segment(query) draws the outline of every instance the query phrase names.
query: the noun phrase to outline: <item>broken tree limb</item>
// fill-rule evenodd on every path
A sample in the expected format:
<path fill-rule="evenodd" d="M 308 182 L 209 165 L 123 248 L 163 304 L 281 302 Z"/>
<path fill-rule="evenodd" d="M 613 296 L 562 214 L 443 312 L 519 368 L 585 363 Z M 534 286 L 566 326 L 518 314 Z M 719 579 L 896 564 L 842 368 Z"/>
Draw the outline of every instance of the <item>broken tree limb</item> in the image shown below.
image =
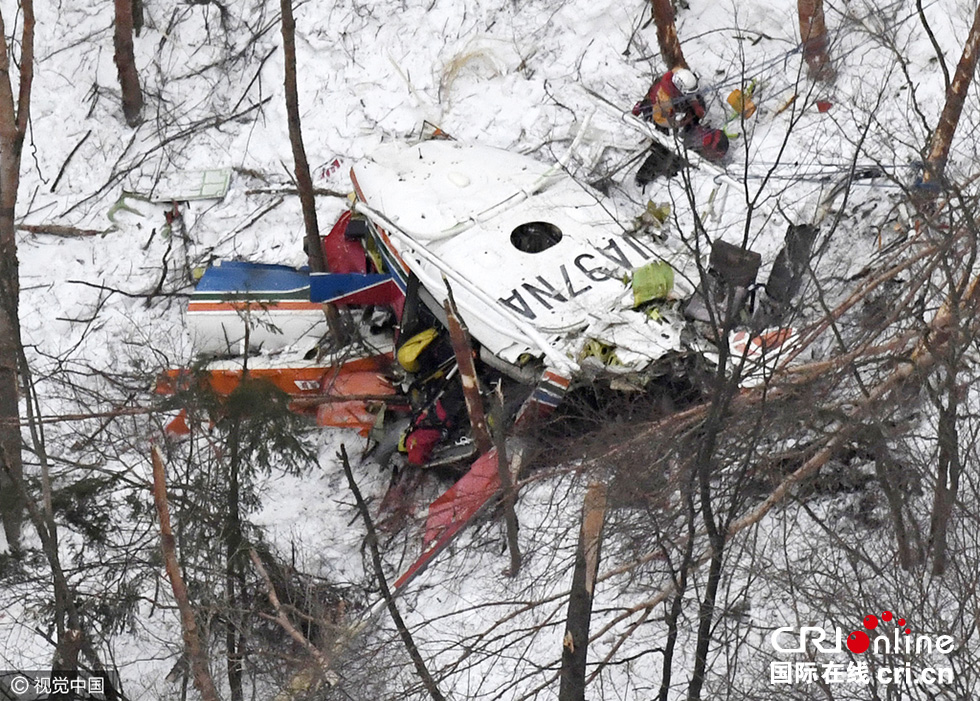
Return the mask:
<path fill-rule="evenodd" d="M 974 20 L 959 62 L 946 94 L 946 101 L 937 126 L 932 138 L 922 182 L 927 185 L 941 182 L 945 169 L 953 137 L 957 127 L 976 68 L 980 46 L 980 3 L 975 10 Z"/>
<path fill-rule="evenodd" d="M 273 608 L 274 616 L 263 614 L 263 616 L 277 623 L 289 636 L 303 647 L 315 661 L 319 670 L 319 678 L 325 678 L 330 685 L 334 685 L 338 679 L 336 674 L 328 675 L 330 662 L 325 653 L 311 643 L 309 639 L 293 625 L 284 611 L 271 579 L 254 548 L 250 548 L 250 557 L 263 582 L 269 601 Z M 308 691 L 317 684 L 315 679 L 310 679 L 305 691 Z"/>
<path fill-rule="evenodd" d="M 304 647 L 307 651 L 321 667 L 327 667 L 328 663 L 322 651 L 318 649 L 293 625 L 284 612 L 272 581 L 254 548 L 250 548 L 250 557 L 263 582 L 268 600 L 272 606 L 275 615 L 270 617 L 294 640 Z"/>
<path fill-rule="evenodd" d="M 487 423 L 468 330 L 460 318 L 449 283 L 443 279 L 449 293 L 444 305 L 451 342 L 456 358 L 466 406 L 471 424 L 471 433 L 480 456 L 492 450 L 493 444 Z"/>
<path fill-rule="evenodd" d="M 40 224 L 36 225 L 28 224 L 19 224 L 16 229 L 35 234 L 49 235 L 61 237 L 86 237 L 102 235 L 109 232 L 103 230 L 83 229 L 71 226 L 52 224 Z"/>
<path fill-rule="evenodd" d="M 189 601 L 187 590 L 182 577 L 176 553 L 176 542 L 172 531 L 167 496 L 163 456 L 158 446 L 154 445 L 151 452 L 153 472 L 153 496 L 160 523 L 161 544 L 166 572 L 171 584 L 180 615 L 182 631 L 187 653 L 190 661 L 194 683 L 205 701 L 220 701 L 209 670 L 206 652 L 201 644 L 197 626 L 195 612 Z"/>
<path fill-rule="evenodd" d="M 384 574 L 378 544 L 378 538 L 367 506 L 353 476 L 345 446 L 341 444 L 340 455 L 347 480 L 367 532 L 366 540 L 370 551 L 373 566 L 383 598 L 397 630 L 411 658 L 422 683 L 434 701 L 446 701 L 434 679 L 429 672 L 411 635 L 398 610 Z"/>
<path fill-rule="evenodd" d="M 605 516 L 607 487 L 603 483 L 590 484 L 584 499 L 582 523 L 576 554 L 572 586 L 570 594 L 565 634 L 563 640 L 562 664 L 560 678 L 559 701 L 585 701 L 586 667 L 593 597 L 600 557 L 601 539 Z"/>

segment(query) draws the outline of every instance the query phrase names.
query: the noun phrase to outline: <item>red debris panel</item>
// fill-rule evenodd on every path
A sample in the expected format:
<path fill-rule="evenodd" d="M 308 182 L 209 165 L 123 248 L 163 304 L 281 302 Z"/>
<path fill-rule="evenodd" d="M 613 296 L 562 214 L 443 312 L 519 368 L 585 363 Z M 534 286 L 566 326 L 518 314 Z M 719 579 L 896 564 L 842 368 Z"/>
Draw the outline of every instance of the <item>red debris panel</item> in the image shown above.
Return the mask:
<path fill-rule="evenodd" d="M 324 257 L 332 273 L 367 273 L 365 251 L 360 241 L 348 239 L 346 235 L 352 212 L 348 211 L 341 215 L 327 236 L 321 238 Z"/>
<path fill-rule="evenodd" d="M 495 497 L 500 487 L 497 465 L 497 454 L 495 449 L 479 457 L 465 475 L 430 505 L 424 537 L 423 554 L 395 583 L 396 590 L 402 588 L 423 571 L 430 561 Z"/>
<path fill-rule="evenodd" d="M 427 547 L 447 531 L 458 528 L 472 517 L 496 494 L 500 487 L 496 450 L 494 449 L 478 458 L 469 471 L 446 492 L 430 504 L 423 546 Z"/>

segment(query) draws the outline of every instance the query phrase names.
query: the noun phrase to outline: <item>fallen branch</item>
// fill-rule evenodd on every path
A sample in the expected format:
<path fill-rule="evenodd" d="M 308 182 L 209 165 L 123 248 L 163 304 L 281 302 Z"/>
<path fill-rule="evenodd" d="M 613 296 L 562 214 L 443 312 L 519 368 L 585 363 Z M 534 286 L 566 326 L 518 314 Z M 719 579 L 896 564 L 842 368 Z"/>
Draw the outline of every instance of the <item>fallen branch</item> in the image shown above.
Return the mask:
<path fill-rule="evenodd" d="M 278 46 L 274 46 L 261 60 L 252 78 L 244 90 L 238 101 L 232 109 L 233 112 L 238 109 L 247 96 L 252 87 L 258 80 L 266 63 L 273 54 L 277 50 Z"/>
<path fill-rule="evenodd" d="M 114 418 L 124 416 L 130 416 L 149 415 L 159 413 L 166 413 L 173 410 L 169 408 L 127 407 L 122 407 L 99 412 L 70 413 L 55 415 L 47 415 L 36 418 L 36 423 L 49 424 L 104 418 Z M 27 425 L 31 422 L 27 419 L 21 419 L 18 424 Z"/>
<path fill-rule="evenodd" d="M 16 229 L 35 234 L 41 234 L 62 237 L 87 237 L 100 235 L 108 233 L 106 230 L 83 229 L 71 226 L 52 224 L 40 224 L 36 225 L 26 224 L 19 224 Z"/>
<path fill-rule="evenodd" d="M 270 616 L 266 614 L 261 615 L 279 624 L 287 634 L 307 650 L 316 662 L 322 672 L 329 670 L 330 663 L 326 655 L 309 641 L 292 623 L 284 612 L 280 601 L 276 593 L 273 583 L 254 548 L 250 548 L 250 556 L 265 586 L 267 596 L 276 616 Z M 334 673 L 334 678 L 328 681 L 332 684 L 336 683 L 337 679 Z"/>
<path fill-rule="evenodd" d="M 245 195 L 271 194 L 278 195 L 299 195 L 299 188 L 291 187 L 271 187 L 269 188 L 259 188 L 246 190 Z M 319 196 L 329 196 L 344 199 L 348 198 L 348 193 L 324 188 L 313 188 L 313 194 Z"/>
<path fill-rule="evenodd" d="M 73 158 L 92 133 L 92 130 L 90 129 L 68 155 L 62 165 L 50 189 L 51 194 L 55 192 L 56 188 L 63 176 L 69 164 Z"/>
<path fill-rule="evenodd" d="M 379 551 L 377 535 L 366 504 L 354 479 L 345 447 L 341 445 L 341 457 L 344 471 L 350 488 L 367 531 L 367 541 L 371 554 L 374 569 L 382 596 L 400 636 L 426 689 L 434 701 L 446 701 L 428 670 L 415 643 L 396 606 L 385 576 Z"/>
<path fill-rule="evenodd" d="M 262 209 L 245 224 L 236 229 L 232 234 L 236 235 L 246 230 L 252 226 L 267 214 L 283 203 L 284 199 L 280 197 Z"/>

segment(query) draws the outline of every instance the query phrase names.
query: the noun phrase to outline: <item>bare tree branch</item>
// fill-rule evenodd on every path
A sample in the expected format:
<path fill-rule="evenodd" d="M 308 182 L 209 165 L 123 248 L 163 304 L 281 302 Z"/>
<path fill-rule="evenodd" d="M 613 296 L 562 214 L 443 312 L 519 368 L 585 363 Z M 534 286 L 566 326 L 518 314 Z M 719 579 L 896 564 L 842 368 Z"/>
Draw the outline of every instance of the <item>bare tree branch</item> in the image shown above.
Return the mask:
<path fill-rule="evenodd" d="M 341 456 L 343 467 L 348 483 L 367 531 L 367 541 L 379 587 L 386 605 L 398 632 L 415 666 L 418 675 L 433 701 L 445 701 L 445 698 L 428 670 L 414 641 L 398 610 L 385 576 L 378 546 L 377 535 L 368 508 L 354 479 L 345 447 L 341 445 Z"/>

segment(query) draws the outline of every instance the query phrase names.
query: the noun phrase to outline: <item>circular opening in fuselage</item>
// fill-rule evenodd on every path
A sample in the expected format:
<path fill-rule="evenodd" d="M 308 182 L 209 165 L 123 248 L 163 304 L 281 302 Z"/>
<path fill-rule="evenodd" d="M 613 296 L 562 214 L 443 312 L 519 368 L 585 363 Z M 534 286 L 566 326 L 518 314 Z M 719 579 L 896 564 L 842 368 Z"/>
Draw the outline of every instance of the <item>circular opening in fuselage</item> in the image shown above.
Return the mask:
<path fill-rule="evenodd" d="M 546 250 L 557 244 L 562 239 L 562 231 L 552 223 L 538 221 L 521 224 L 512 231 L 510 239 L 515 248 L 526 253 L 538 253 Z"/>

